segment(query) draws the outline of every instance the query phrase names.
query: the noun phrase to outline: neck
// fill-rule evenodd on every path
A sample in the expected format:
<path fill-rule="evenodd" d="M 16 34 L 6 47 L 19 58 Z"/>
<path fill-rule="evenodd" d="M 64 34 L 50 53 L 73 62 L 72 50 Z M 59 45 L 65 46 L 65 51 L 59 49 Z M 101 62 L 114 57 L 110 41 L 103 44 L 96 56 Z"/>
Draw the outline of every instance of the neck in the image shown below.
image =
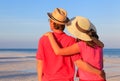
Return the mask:
<path fill-rule="evenodd" d="M 53 30 L 53 32 L 59 33 L 63 33 L 63 31 L 61 30 L 55 30 L 57 29 Z"/>

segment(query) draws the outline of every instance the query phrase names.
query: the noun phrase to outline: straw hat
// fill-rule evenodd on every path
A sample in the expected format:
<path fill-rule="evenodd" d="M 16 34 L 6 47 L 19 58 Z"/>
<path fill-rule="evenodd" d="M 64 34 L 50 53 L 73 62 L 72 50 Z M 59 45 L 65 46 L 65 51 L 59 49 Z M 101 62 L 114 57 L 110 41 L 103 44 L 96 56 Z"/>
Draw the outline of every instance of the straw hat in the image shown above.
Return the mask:
<path fill-rule="evenodd" d="M 51 13 L 47 13 L 50 19 L 56 23 L 61 24 L 66 24 L 68 21 L 69 20 L 67 16 L 67 12 L 63 9 L 61 8 L 57 8 Z"/>
<path fill-rule="evenodd" d="M 77 38 L 78 38 L 85 41 L 91 41 L 92 40 L 88 34 L 86 33 L 91 29 L 92 29 L 97 32 L 95 26 L 86 18 L 79 16 L 77 16 L 73 18 L 67 23 L 66 27 L 67 25 L 67 29 L 69 32 L 70 33 Z"/>

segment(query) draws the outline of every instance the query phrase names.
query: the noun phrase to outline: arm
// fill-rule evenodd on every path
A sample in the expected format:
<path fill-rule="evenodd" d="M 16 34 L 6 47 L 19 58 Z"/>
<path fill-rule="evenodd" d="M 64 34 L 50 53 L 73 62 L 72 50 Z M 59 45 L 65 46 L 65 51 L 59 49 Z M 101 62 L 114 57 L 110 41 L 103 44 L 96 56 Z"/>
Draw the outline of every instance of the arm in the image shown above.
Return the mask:
<path fill-rule="evenodd" d="M 47 35 L 49 39 L 53 49 L 56 55 L 71 55 L 77 53 L 79 53 L 79 48 L 76 42 L 75 44 L 74 44 L 68 47 L 64 48 L 60 48 L 54 38 L 51 32 L 49 32 L 44 35 Z"/>
<path fill-rule="evenodd" d="M 38 77 L 38 81 L 42 81 L 42 72 L 43 64 L 42 60 L 37 60 L 37 71 Z"/>
<path fill-rule="evenodd" d="M 48 36 L 51 44 L 54 51 L 57 55 L 69 55 L 77 53 L 81 52 L 79 50 L 79 47 L 77 43 L 74 44 L 68 47 L 64 48 L 60 48 L 56 42 L 51 32 L 47 32 L 49 33 L 44 34 Z M 80 68 L 84 70 L 98 75 L 103 78 L 105 78 L 101 75 L 103 75 L 103 72 L 93 67 L 89 64 L 81 60 L 77 60 L 76 62 L 75 60 L 75 64 L 79 67 L 77 68 Z"/>
<path fill-rule="evenodd" d="M 74 62 L 77 67 L 86 71 L 91 72 L 89 73 L 100 74 L 101 72 L 101 71 L 93 67 L 89 64 L 80 59 L 81 60 L 78 60 Z"/>
<path fill-rule="evenodd" d="M 105 79 L 105 73 L 103 69 L 102 71 L 98 69 L 87 63 L 80 59 L 81 60 L 77 60 L 74 62 L 77 67 L 85 71 L 98 75 L 101 79 Z"/>

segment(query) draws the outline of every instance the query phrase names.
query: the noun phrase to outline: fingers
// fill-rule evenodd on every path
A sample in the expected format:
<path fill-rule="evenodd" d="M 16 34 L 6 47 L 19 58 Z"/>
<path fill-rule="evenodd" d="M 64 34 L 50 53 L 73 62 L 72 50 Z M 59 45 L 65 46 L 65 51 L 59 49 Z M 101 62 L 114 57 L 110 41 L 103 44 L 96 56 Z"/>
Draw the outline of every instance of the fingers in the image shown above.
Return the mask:
<path fill-rule="evenodd" d="M 106 73 L 103 71 L 105 70 L 103 70 L 100 76 L 102 76 L 100 77 L 106 80 Z"/>

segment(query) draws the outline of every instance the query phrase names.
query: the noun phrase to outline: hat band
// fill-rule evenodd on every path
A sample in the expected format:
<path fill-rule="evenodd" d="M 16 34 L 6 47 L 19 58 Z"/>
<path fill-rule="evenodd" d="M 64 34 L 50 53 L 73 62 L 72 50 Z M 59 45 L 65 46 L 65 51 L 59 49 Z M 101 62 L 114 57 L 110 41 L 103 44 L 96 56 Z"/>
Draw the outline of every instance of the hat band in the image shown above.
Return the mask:
<path fill-rule="evenodd" d="M 85 30 L 80 27 L 76 21 L 76 28 L 80 31 L 84 33 L 88 33 L 89 31 L 90 30 Z"/>
<path fill-rule="evenodd" d="M 51 15 L 52 19 L 53 19 L 57 21 L 62 23 L 66 23 L 68 21 L 62 21 L 58 20 L 52 16 Z"/>

